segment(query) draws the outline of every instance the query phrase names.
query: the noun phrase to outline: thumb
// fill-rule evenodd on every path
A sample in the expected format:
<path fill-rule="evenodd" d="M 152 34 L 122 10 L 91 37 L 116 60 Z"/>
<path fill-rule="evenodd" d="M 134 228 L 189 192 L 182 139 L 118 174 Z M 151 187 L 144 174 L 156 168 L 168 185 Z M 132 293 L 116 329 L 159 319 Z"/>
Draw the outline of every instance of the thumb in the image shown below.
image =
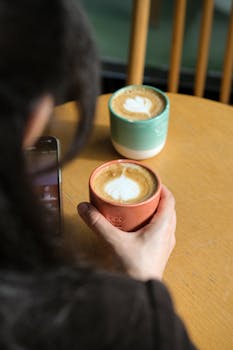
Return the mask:
<path fill-rule="evenodd" d="M 94 206 L 87 202 L 83 202 L 78 205 L 77 209 L 80 216 L 84 221 L 92 230 L 98 234 L 99 234 L 107 241 L 112 244 L 116 243 L 116 241 L 118 241 L 120 237 L 123 232 L 111 224 Z"/>

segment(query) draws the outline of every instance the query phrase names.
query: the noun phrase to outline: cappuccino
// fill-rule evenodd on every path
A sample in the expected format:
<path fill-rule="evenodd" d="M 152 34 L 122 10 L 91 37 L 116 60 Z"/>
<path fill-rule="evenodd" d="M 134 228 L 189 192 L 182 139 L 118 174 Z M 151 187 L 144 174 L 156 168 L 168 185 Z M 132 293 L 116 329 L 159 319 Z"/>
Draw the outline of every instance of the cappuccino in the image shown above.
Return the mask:
<path fill-rule="evenodd" d="M 166 102 L 163 96 L 156 91 L 145 86 L 133 86 L 128 88 L 123 89 L 116 93 L 113 99 L 112 98 L 111 106 L 114 112 L 120 116 L 129 120 L 133 121 L 150 119 L 157 116 L 164 110 Z"/>
<path fill-rule="evenodd" d="M 123 204 L 134 204 L 142 202 L 150 198 L 156 192 L 158 187 L 158 183 L 156 178 L 150 171 L 143 167 L 139 165 L 131 163 L 124 162 L 120 163 L 114 163 L 107 166 L 102 169 L 98 172 L 93 180 L 93 188 L 97 195 L 103 199 L 114 203 Z"/>

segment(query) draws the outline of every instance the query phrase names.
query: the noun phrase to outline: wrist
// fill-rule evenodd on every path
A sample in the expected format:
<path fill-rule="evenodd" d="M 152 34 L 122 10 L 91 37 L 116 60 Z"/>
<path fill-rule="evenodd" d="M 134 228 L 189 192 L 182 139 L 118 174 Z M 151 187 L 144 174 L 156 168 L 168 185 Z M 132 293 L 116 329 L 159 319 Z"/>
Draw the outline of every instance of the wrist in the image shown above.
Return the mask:
<path fill-rule="evenodd" d="M 143 270 L 144 269 L 131 268 L 127 268 L 126 271 L 128 275 L 134 279 L 136 279 L 142 281 L 147 281 L 153 279 L 161 281 L 162 279 L 162 273 L 160 273 L 153 271 L 154 272 Z"/>

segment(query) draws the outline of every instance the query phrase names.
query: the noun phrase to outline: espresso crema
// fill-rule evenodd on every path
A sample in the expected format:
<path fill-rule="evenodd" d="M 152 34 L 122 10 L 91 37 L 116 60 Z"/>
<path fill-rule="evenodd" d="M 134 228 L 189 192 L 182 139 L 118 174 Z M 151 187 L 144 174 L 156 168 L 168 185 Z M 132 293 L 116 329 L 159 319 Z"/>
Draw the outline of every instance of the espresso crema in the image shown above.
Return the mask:
<path fill-rule="evenodd" d="M 164 110 L 165 106 L 165 101 L 162 95 L 161 95 L 154 90 L 143 86 L 136 86 L 123 90 L 116 94 L 112 100 L 111 105 L 114 112 L 122 117 L 132 121 L 149 119 L 157 116 Z"/>
<path fill-rule="evenodd" d="M 156 192 L 158 185 L 156 177 L 147 169 L 136 164 L 128 163 L 119 163 L 110 165 L 100 170 L 96 175 L 93 181 L 93 188 L 96 193 L 100 197 L 111 202 L 126 204 L 131 204 L 143 202 L 152 196 Z"/>

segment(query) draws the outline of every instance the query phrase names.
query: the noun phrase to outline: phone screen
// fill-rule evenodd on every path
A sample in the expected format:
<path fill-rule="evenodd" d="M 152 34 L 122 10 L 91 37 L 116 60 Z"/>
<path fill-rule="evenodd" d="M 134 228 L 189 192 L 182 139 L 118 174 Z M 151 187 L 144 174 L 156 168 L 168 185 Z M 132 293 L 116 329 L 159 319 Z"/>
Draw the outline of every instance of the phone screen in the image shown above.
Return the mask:
<path fill-rule="evenodd" d="M 60 191 L 61 181 L 61 176 L 59 166 L 59 143 L 57 139 L 53 137 L 41 137 L 35 145 L 26 150 L 26 162 L 27 160 L 29 175 L 30 173 L 34 174 L 35 172 L 45 168 L 52 164 L 56 163 L 56 167 L 53 171 L 46 172 L 33 176 L 33 185 L 36 193 L 38 197 L 43 204 L 48 210 L 51 215 L 49 215 L 48 220 L 50 223 L 50 218 L 58 227 L 55 229 L 60 230 L 61 222 L 61 195 Z"/>

